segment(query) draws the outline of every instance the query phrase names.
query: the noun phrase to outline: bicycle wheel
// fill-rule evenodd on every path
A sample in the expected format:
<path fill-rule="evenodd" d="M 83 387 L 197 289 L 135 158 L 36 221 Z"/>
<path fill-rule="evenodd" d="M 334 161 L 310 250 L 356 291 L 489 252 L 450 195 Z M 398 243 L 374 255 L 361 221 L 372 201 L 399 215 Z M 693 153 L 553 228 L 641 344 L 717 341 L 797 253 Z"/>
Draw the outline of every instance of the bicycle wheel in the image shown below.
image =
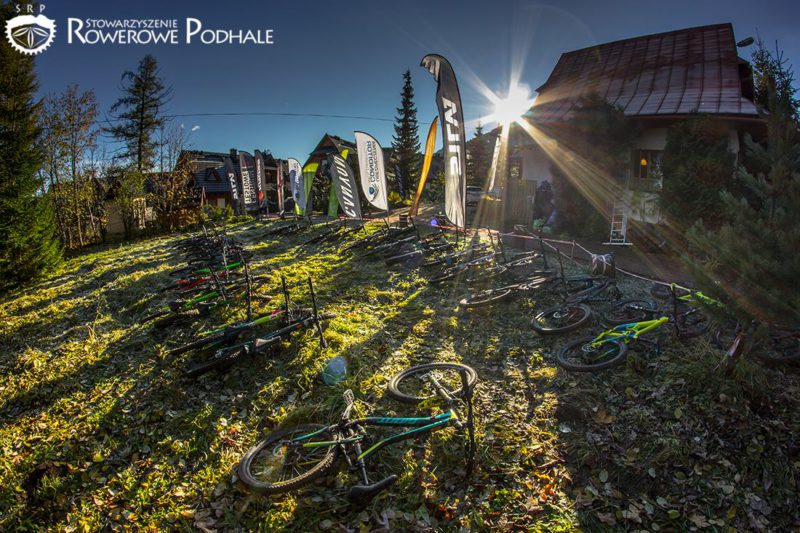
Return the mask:
<path fill-rule="evenodd" d="M 696 337 L 704 334 L 710 329 L 711 323 L 711 319 L 698 308 L 680 302 L 676 307 L 674 318 L 677 325 L 677 336 L 681 339 L 687 339 Z"/>
<path fill-rule="evenodd" d="M 339 448 L 335 443 L 326 446 L 304 447 L 297 445 L 298 438 L 316 432 L 320 432 L 307 442 L 335 441 L 334 435 L 321 424 L 305 424 L 273 432 L 248 450 L 240 462 L 238 468 L 238 478 L 248 489 L 261 494 L 274 494 L 286 492 L 303 487 L 327 473 L 332 468 L 337 457 Z"/>
<path fill-rule="evenodd" d="M 506 267 L 510 269 L 523 268 L 531 266 L 535 264 L 539 259 L 540 257 L 537 253 L 532 255 L 527 255 L 523 257 L 512 260 L 505 264 Z"/>
<path fill-rule="evenodd" d="M 591 315 L 591 311 L 589 307 L 583 304 L 566 304 L 542 311 L 535 316 L 532 321 L 532 327 L 541 334 L 555 334 L 573 330 L 579 327 L 588 321 Z"/>
<path fill-rule="evenodd" d="M 591 344 L 595 337 L 587 336 L 570 342 L 561 348 L 556 355 L 556 360 L 559 365 L 568 370 L 583 372 L 590 372 L 605 369 L 618 364 L 624 360 L 628 348 L 627 344 L 618 340 L 605 340 L 595 348 Z"/>
<path fill-rule="evenodd" d="M 652 319 L 657 311 L 657 303 L 651 299 L 645 298 L 640 298 L 636 299 L 629 299 L 620 301 L 611 306 L 604 316 L 604 322 L 610 325 L 617 325 L 643 321 Z"/>
<path fill-rule="evenodd" d="M 419 403 L 436 396 L 436 392 L 429 382 L 425 377 L 429 374 L 433 374 L 437 380 L 447 391 L 451 396 L 458 396 L 462 390 L 462 384 L 459 371 L 466 370 L 469 387 L 473 387 L 477 380 L 477 373 L 471 367 L 458 363 L 431 363 L 415 366 L 407 369 L 394 376 L 390 381 L 387 388 L 388 393 L 394 398 L 405 403 Z"/>
<path fill-rule="evenodd" d="M 753 347 L 751 351 L 759 361 L 768 366 L 779 366 L 796 365 L 800 364 L 800 333 L 796 332 L 776 332 L 770 334 L 770 339 L 765 343 L 759 344 Z"/>
<path fill-rule="evenodd" d="M 506 288 L 501 288 L 499 289 L 488 289 L 477 293 L 461 300 L 460 305 L 465 308 L 468 309 L 476 308 L 490 305 L 508 298 L 512 293 L 512 289 Z"/>
<path fill-rule="evenodd" d="M 650 294 L 655 298 L 662 300 L 666 300 L 672 296 L 672 291 L 669 285 L 661 283 L 652 283 L 650 289 Z"/>

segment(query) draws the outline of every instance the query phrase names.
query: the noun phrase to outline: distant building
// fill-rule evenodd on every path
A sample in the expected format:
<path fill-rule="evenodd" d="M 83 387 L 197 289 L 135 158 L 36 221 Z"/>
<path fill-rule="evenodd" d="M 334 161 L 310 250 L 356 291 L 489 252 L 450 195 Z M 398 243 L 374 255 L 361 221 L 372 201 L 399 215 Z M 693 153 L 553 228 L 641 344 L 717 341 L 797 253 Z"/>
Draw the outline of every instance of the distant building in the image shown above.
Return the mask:
<path fill-rule="evenodd" d="M 180 154 L 180 159 L 188 159 L 193 169 L 193 186 L 200 198 L 200 206 L 207 205 L 222 208 L 230 206 L 235 210 L 237 208 L 231 184 L 225 168 L 228 159 L 238 179 L 240 175 L 239 154 L 236 149 L 231 149 L 228 153 L 193 150 L 186 150 Z M 276 189 L 278 165 L 286 163 L 274 158 L 268 150 L 262 150 L 264 159 L 264 189 L 273 210 L 277 207 L 277 198 Z M 240 182 L 236 191 L 237 198 L 242 195 Z"/>

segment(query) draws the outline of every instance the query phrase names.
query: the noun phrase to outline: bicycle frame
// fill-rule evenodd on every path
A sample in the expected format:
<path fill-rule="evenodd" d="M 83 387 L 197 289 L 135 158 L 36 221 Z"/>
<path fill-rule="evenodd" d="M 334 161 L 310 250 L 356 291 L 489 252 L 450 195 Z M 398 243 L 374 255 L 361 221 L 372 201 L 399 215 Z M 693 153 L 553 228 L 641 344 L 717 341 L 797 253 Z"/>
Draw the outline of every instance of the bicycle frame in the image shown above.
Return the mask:
<path fill-rule="evenodd" d="M 670 284 L 670 288 L 676 300 L 692 303 L 699 303 L 718 308 L 724 309 L 725 305 L 720 301 L 710 297 L 699 291 L 697 291 L 680 286 L 674 283 Z M 687 294 L 679 296 L 676 295 L 676 289 L 687 291 Z"/>
<path fill-rule="evenodd" d="M 663 316 L 659 318 L 652 320 L 622 324 L 601 333 L 590 343 L 593 348 L 597 348 L 605 342 L 614 341 L 620 341 L 628 343 L 632 340 L 638 340 L 639 336 L 669 321 L 669 317 Z"/>
<path fill-rule="evenodd" d="M 367 417 L 346 422 L 345 424 L 336 424 L 296 438 L 291 441 L 302 447 L 307 448 L 323 447 L 355 443 L 363 440 L 366 433 L 358 432 L 353 436 L 330 441 L 306 441 L 327 430 L 346 433 L 350 430 L 357 430 L 363 427 L 373 426 L 386 427 L 410 427 L 411 429 L 390 436 L 374 444 L 362 452 L 356 457 L 357 462 L 365 460 L 383 448 L 394 443 L 416 437 L 421 434 L 431 432 L 454 424 L 459 419 L 452 409 L 447 412 L 429 417 Z"/>

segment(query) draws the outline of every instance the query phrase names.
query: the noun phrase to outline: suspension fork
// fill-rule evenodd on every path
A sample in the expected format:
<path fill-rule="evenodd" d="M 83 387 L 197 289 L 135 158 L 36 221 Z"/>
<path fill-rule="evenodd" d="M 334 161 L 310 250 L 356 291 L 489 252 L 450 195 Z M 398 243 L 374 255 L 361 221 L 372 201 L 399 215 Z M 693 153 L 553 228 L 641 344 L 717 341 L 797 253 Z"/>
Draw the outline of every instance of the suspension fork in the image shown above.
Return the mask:
<path fill-rule="evenodd" d="M 474 427 L 473 392 L 469 382 L 467 371 L 462 369 L 459 372 L 462 384 L 462 395 L 467 405 L 467 417 L 468 447 L 466 473 L 465 478 L 468 479 L 473 471 L 476 447 L 475 444 Z"/>
<path fill-rule="evenodd" d="M 241 251 L 238 253 L 240 261 L 243 265 L 245 274 L 246 284 L 246 292 L 247 314 L 247 320 L 248 322 L 252 320 L 252 295 L 253 287 L 252 280 L 249 269 L 248 264 L 245 260 Z"/>
<path fill-rule="evenodd" d="M 356 440 L 352 445 L 356 455 L 356 461 L 354 466 L 358 473 L 358 475 L 362 485 L 369 485 L 369 480 L 366 469 L 365 459 L 361 457 L 362 449 L 360 440 Z M 348 428 L 347 434 L 347 438 L 355 436 L 356 432 L 353 428 Z"/>

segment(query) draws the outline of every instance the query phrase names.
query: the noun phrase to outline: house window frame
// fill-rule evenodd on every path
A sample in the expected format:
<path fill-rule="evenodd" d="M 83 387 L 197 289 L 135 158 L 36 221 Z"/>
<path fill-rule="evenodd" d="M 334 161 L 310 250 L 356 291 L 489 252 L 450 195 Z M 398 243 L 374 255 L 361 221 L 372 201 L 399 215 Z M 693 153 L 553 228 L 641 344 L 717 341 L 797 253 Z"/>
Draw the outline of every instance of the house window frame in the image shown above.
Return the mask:
<path fill-rule="evenodd" d="M 663 187 L 663 160 L 664 150 L 636 149 L 633 153 L 629 184 L 629 189 L 634 191 L 660 193 Z M 643 159 L 648 163 L 645 165 L 640 164 Z"/>

